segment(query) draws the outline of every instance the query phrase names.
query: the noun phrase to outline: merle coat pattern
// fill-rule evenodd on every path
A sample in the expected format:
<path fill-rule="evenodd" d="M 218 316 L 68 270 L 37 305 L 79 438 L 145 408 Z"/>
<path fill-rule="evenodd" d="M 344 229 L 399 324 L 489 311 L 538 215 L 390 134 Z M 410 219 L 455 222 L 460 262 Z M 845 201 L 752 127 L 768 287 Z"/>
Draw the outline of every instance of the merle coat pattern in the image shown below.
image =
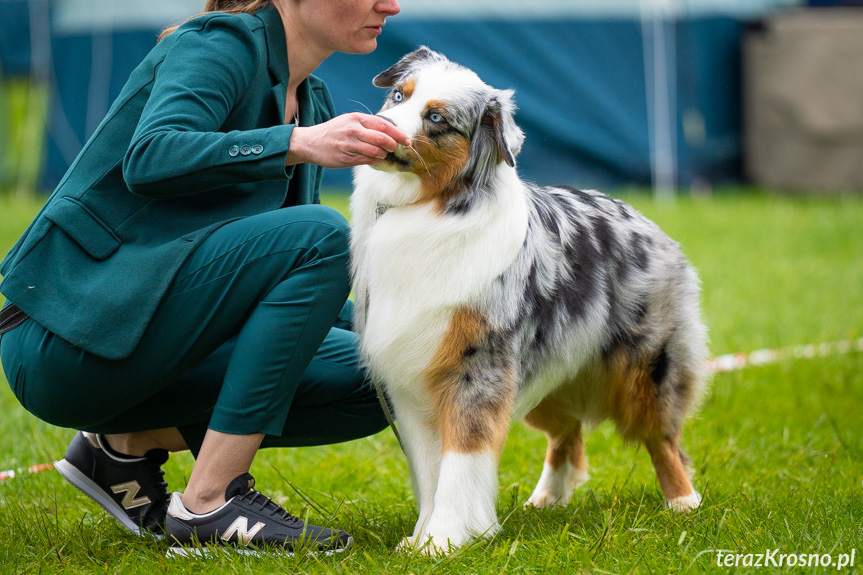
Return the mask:
<path fill-rule="evenodd" d="M 513 121 L 512 92 L 488 87 L 472 72 L 423 47 L 376 77 L 375 84 L 391 90 L 380 113 L 412 137 L 411 147 L 401 147 L 380 166 L 356 168 L 353 198 L 352 267 L 363 356 L 372 374 L 385 385 L 404 436 L 419 510 L 415 531 L 402 542 L 402 547 L 422 546 L 426 552 L 443 553 L 474 538 L 491 536 L 499 527 L 496 516 L 497 464 L 512 418 L 521 418 L 547 434 L 548 446 L 540 479 L 527 504 L 539 507 L 568 504 L 574 488 L 588 478 L 581 428 L 611 418 L 624 438 L 646 444 L 668 507 L 685 512 L 700 505 L 700 497 L 690 483 L 687 457 L 678 449 L 682 423 L 701 395 L 706 375 L 706 331 L 700 320 L 698 278 L 677 245 L 654 224 L 625 203 L 602 194 L 565 187 L 539 187 L 519 179 L 514 165 L 524 137 Z"/>

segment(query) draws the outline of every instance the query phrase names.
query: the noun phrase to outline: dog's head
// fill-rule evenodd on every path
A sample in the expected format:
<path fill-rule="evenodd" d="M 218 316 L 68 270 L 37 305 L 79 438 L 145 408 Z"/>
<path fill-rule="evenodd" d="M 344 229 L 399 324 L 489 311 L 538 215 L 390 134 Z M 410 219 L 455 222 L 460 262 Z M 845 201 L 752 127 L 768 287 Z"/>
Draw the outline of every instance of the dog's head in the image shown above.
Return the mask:
<path fill-rule="evenodd" d="M 446 202 L 469 190 L 479 190 L 490 185 L 496 169 L 505 166 L 513 168 L 524 139 L 523 133 L 514 122 L 515 107 L 512 90 L 499 90 L 487 85 L 472 71 L 425 47 L 421 47 L 376 76 L 373 81 L 374 86 L 391 89 L 378 115 L 390 121 L 412 138 L 411 148 L 400 146 L 377 169 L 415 174 L 421 180 L 421 197 Z"/>

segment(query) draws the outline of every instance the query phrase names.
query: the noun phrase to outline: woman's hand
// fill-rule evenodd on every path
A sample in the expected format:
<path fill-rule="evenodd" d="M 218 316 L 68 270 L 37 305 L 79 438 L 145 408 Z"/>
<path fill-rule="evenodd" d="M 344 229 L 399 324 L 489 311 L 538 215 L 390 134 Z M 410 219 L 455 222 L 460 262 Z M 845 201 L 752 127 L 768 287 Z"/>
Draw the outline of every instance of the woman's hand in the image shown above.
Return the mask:
<path fill-rule="evenodd" d="M 309 127 L 295 127 L 292 132 L 289 152 L 286 159 L 286 165 L 305 163 L 314 164 L 329 168 L 343 168 L 366 164 L 375 165 L 381 162 L 390 152 L 394 152 L 398 145 L 410 146 L 410 138 L 390 122 L 378 116 L 356 113 L 350 113 L 338 116 L 324 123 Z"/>

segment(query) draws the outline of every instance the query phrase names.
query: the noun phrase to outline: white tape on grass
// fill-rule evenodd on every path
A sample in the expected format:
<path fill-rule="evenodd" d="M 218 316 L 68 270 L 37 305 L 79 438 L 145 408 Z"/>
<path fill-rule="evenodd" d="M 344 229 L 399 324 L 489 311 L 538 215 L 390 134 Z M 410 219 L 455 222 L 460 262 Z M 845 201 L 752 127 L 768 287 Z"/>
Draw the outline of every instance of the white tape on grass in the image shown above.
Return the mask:
<path fill-rule="evenodd" d="M 715 372 L 725 372 L 738 370 L 748 367 L 776 363 L 788 359 L 809 359 L 849 353 L 853 351 L 863 352 L 863 337 L 856 340 L 844 340 L 814 344 L 799 345 L 780 348 L 756 350 L 748 353 L 726 354 L 708 360 L 710 369 Z"/>
<path fill-rule="evenodd" d="M 54 469 L 54 463 L 50 462 L 31 466 L 25 468 L 11 469 L 3 471 L 0 471 L 0 482 L 28 473 L 40 473 Z"/>

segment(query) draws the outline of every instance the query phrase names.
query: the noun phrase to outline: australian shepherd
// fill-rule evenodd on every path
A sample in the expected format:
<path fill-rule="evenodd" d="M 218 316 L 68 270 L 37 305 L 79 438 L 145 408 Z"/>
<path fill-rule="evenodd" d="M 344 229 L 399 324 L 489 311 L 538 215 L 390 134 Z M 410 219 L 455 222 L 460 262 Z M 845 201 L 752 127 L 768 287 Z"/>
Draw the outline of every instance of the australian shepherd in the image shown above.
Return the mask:
<path fill-rule="evenodd" d="M 540 479 L 526 504 L 541 508 L 569 503 L 574 488 L 588 479 L 582 428 L 612 418 L 624 439 L 642 442 L 650 455 L 667 507 L 684 512 L 700 506 L 701 498 L 690 482 L 688 459 L 680 449 L 681 424 L 701 395 L 707 373 L 706 330 L 699 316 L 699 280 L 676 243 L 627 204 L 594 191 L 582 191 L 565 186 L 539 187 L 520 179 L 514 164 L 525 137 L 514 121 L 513 92 L 489 87 L 473 72 L 424 47 L 409 54 L 373 79 L 374 85 L 391 90 L 379 114 L 412 137 L 411 147 L 401 146 L 377 167 L 356 167 L 352 200 L 352 268 L 362 355 L 373 377 L 384 385 L 404 439 L 419 515 L 413 534 L 402 542 L 402 548 L 423 547 L 427 552 L 444 553 L 475 538 L 492 536 L 497 530 L 498 461 L 514 417 L 546 433 L 548 444 Z"/>

